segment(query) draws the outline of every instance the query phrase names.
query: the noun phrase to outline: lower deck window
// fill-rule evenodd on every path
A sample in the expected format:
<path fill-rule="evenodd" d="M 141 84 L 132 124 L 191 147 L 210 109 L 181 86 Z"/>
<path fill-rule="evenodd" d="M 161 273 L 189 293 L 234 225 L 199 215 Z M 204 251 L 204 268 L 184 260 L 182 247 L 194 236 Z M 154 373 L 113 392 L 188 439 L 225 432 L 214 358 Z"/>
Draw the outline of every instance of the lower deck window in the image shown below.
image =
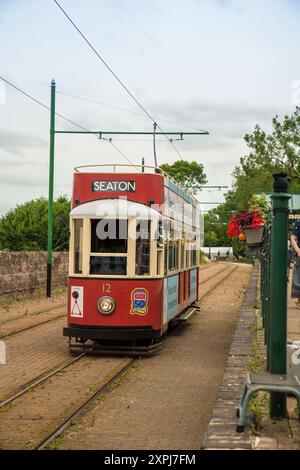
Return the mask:
<path fill-rule="evenodd" d="M 127 275 L 127 257 L 111 256 L 90 256 L 90 274 L 105 275 Z"/>
<path fill-rule="evenodd" d="M 150 221 L 146 220 L 138 220 L 136 223 L 136 275 L 149 275 L 150 273 Z"/>
<path fill-rule="evenodd" d="M 82 264 L 83 242 L 83 220 L 81 219 L 75 219 L 74 222 L 74 273 L 78 274 L 82 274 Z"/>

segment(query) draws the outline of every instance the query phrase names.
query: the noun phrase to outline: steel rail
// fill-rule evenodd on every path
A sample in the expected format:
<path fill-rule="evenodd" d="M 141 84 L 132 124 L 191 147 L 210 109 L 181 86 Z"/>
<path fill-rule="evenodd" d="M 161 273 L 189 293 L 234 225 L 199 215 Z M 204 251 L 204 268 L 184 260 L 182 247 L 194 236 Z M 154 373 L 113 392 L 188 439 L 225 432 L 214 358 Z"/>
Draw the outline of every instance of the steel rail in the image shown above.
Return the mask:
<path fill-rule="evenodd" d="M 18 398 L 23 395 L 30 390 L 41 384 L 61 371 L 70 366 L 79 360 L 83 357 L 86 356 L 86 353 L 83 353 L 64 364 L 55 369 L 43 376 L 39 375 L 38 378 L 32 379 L 29 384 L 24 388 L 18 392 L 6 399 L 1 402 L 0 403 L 0 409 L 4 407 L 14 401 Z"/>
<path fill-rule="evenodd" d="M 100 386 L 96 392 L 86 400 L 83 404 L 79 406 L 75 412 L 74 412 L 67 418 L 45 439 L 40 442 L 35 448 L 35 450 L 42 450 L 51 443 L 63 432 L 72 424 L 73 420 L 82 415 L 86 412 L 92 403 L 101 395 L 106 392 L 109 387 L 131 367 L 139 358 L 132 359 L 108 380 L 105 384 Z"/>
<path fill-rule="evenodd" d="M 54 318 L 47 319 L 27 326 L 14 330 L 11 331 L 5 334 L 0 334 L 0 339 L 5 338 L 6 338 L 13 335 L 30 329 L 47 323 L 62 318 L 66 316 L 66 313 L 55 316 Z M 64 304 L 61 306 L 53 308 L 52 310 L 55 310 L 62 307 L 67 305 L 68 304 Z M 50 308 L 49 310 L 45 311 L 44 313 L 51 310 Z M 0 332 L 1 330 L 1 324 L 0 326 Z M 6 324 L 9 322 L 5 323 Z"/>
<path fill-rule="evenodd" d="M 216 288 L 232 274 L 238 267 L 239 266 L 236 266 L 231 269 L 229 267 L 229 272 L 215 284 L 209 289 L 201 295 L 198 301 L 199 302 L 209 294 Z M 225 271 L 226 271 L 226 269 L 218 273 L 219 274 L 220 274 Z M 217 275 L 213 276 L 214 277 L 218 276 Z M 212 278 L 213 277 L 209 278 L 212 279 Z"/>

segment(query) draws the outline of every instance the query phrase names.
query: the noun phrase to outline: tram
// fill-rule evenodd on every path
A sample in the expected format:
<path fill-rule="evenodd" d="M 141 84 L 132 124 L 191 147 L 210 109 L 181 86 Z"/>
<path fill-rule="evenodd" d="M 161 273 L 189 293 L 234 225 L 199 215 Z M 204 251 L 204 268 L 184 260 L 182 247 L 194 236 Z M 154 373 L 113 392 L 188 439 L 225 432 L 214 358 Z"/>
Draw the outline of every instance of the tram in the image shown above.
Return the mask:
<path fill-rule="evenodd" d="M 68 337 L 71 351 L 80 349 L 89 350 L 148 353 L 159 349 L 162 338 L 171 323 L 186 315 L 198 298 L 200 245 L 202 226 L 198 202 L 184 191 L 157 168 L 143 166 L 134 173 L 135 167 L 128 165 L 114 165 L 111 172 L 104 172 L 102 165 L 75 168 L 70 223 L 68 308 L 67 326 L 63 330 L 63 335 Z"/>

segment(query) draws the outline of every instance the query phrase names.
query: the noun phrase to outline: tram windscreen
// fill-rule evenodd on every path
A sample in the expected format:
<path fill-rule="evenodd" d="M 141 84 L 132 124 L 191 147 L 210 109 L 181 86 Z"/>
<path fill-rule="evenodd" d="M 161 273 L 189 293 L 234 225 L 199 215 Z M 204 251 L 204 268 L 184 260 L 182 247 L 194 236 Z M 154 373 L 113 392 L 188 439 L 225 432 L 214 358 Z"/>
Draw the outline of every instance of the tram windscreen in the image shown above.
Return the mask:
<path fill-rule="evenodd" d="M 127 253 L 128 225 L 128 221 L 120 219 L 91 219 L 91 253 Z"/>
<path fill-rule="evenodd" d="M 126 257 L 112 256 L 90 256 L 90 274 L 105 275 L 127 275 L 126 263 L 127 259 Z"/>

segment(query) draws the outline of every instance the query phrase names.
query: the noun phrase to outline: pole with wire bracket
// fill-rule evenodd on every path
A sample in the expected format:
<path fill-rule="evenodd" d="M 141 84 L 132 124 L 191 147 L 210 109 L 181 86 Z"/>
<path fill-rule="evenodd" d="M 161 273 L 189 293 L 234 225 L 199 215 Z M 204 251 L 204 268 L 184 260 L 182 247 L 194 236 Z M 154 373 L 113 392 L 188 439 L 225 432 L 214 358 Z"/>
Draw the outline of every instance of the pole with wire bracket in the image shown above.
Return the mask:
<path fill-rule="evenodd" d="M 47 245 L 47 270 L 46 293 L 47 297 L 51 297 L 52 266 L 53 237 L 53 197 L 54 175 L 54 156 L 55 134 L 55 96 L 56 86 L 54 78 L 51 82 L 51 94 L 50 117 L 50 145 L 49 168 L 49 186 L 48 209 L 48 222 Z"/>

